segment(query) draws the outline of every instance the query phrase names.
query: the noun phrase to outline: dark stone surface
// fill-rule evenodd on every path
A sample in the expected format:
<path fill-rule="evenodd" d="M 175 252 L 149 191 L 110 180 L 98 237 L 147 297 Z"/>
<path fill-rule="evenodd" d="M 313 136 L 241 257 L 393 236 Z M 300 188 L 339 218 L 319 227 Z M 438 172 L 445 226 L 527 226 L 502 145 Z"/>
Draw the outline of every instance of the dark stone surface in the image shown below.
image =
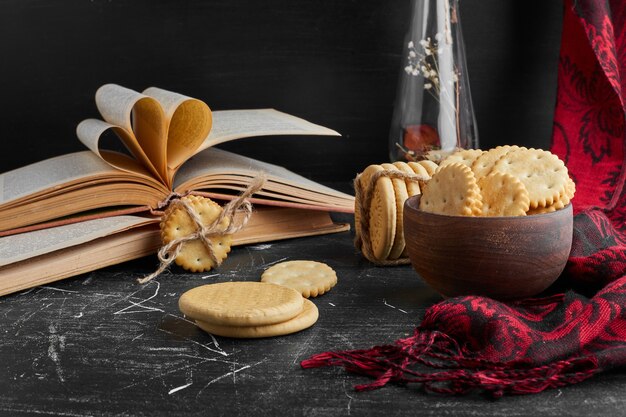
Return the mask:
<path fill-rule="evenodd" d="M 409 266 L 381 268 L 370 265 L 353 249 L 351 232 L 235 248 L 219 270 L 201 274 L 188 274 L 177 268 L 146 285 L 140 286 L 134 280 L 152 271 L 158 261 L 153 256 L 9 296 L 0 299 L 0 415 L 57 415 L 61 416 L 112 415 L 144 416 L 229 415 L 412 415 L 429 416 L 466 415 L 489 416 L 566 415 L 581 416 L 626 414 L 626 374 L 622 372 L 603 374 L 579 384 L 534 395 L 505 397 L 495 401 L 480 395 L 449 397 L 425 393 L 416 386 L 406 387 L 391 385 L 377 391 L 356 393 L 352 386 L 368 381 L 364 377 L 351 375 L 338 368 L 300 369 L 299 362 L 313 354 L 329 350 L 366 348 L 410 335 L 426 308 L 441 298 L 422 283 Z M 320 318 L 312 328 L 289 336 L 252 340 L 211 337 L 183 318 L 177 307 L 178 297 L 189 288 L 208 283 L 235 280 L 257 280 L 267 266 L 287 259 L 308 259 L 326 262 L 337 271 L 339 282 L 332 291 L 313 300 L 320 310 Z"/>

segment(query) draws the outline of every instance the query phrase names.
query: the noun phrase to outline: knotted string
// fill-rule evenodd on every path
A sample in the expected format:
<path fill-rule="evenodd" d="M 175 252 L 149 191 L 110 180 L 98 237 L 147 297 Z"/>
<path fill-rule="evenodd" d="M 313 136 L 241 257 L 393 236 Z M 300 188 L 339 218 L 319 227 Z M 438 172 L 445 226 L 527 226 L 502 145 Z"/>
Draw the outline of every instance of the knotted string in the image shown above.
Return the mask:
<path fill-rule="evenodd" d="M 202 220 L 189 203 L 182 195 L 173 193 L 164 200 L 169 205 L 169 209 L 173 210 L 178 207 L 185 211 L 197 228 L 194 233 L 173 240 L 161 247 L 157 254 L 160 264 L 156 271 L 146 277 L 138 279 L 139 284 L 147 283 L 165 271 L 180 253 L 185 243 L 193 240 L 200 239 L 207 251 L 216 268 L 223 261 L 216 256 L 211 238 L 236 233 L 245 227 L 252 214 L 252 205 L 248 198 L 263 187 L 267 180 L 265 173 L 259 173 L 250 183 L 246 189 L 235 199 L 226 204 L 218 217 L 209 225 L 203 225 Z M 240 209 L 243 213 L 243 217 L 237 224 L 233 218 Z M 227 226 L 223 226 L 224 219 Z M 160 204 L 159 208 L 166 207 Z"/>
<path fill-rule="evenodd" d="M 356 177 L 354 181 L 356 210 L 361 214 L 356 228 L 354 243 L 355 247 L 362 252 L 366 259 L 377 265 L 386 266 L 403 265 L 408 264 L 411 262 L 407 256 L 392 260 L 388 259 L 379 260 L 374 255 L 370 234 L 369 220 L 370 216 L 371 203 L 377 181 L 382 177 L 386 177 L 392 179 L 403 179 L 404 181 L 417 182 L 422 187 L 429 178 L 428 176 L 407 174 L 396 170 L 382 170 L 374 173 L 367 184 L 363 185 L 360 180 L 361 174 Z"/>

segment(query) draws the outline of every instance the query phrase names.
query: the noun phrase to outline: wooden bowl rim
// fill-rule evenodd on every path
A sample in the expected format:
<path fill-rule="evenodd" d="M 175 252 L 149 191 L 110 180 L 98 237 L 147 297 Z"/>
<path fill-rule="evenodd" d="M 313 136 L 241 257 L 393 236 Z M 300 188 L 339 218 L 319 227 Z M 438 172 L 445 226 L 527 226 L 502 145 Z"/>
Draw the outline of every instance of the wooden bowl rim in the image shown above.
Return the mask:
<path fill-rule="evenodd" d="M 405 208 L 425 216 L 429 216 L 436 217 L 454 219 L 462 219 L 467 221 L 482 222 L 509 220 L 515 220 L 515 219 L 528 221 L 532 219 L 545 218 L 552 216 L 563 216 L 567 212 L 572 213 L 572 206 L 571 202 L 562 208 L 548 213 L 535 214 L 527 216 L 473 216 L 453 215 L 438 213 L 427 212 L 419 209 L 419 202 L 421 198 L 421 193 L 408 198 L 405 203 Z"/>

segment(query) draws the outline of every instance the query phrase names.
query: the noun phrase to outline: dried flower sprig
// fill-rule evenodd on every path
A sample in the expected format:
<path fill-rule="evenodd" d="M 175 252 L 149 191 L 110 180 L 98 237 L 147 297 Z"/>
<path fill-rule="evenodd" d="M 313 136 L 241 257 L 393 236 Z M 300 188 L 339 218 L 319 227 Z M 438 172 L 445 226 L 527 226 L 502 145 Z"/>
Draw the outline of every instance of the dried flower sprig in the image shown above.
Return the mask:
<path fill-rule="evenodd" d="M 458 141 L 460 137 L 459 115 L 458 111 L 459 89 L 459 76 L 458 69 L 455 65 L 450 69 L 443 68 L 446 72 L 442 75 L 439 65 L 439 57 L 452 52 L 448 49 L 453 45 L 449 31 L 435 33 L 434 39 L 427 37 L 418 42 L 419 47 L 412 41 L 408 41 L 408 51 L 407 64 L 403 70 L 411 76 L 422 76 L 424 80 L 423 88 L 438 102 L 450 110 L 445 112 L 445 118 L 456 128 Z"/>
<path fill-rule="evenodd" d="M 437 33 L 434 40 L 429 37 L 418 42 L 422 50 L 417 49 L 413 41 L 408 42 L 408 64 L 404 69 L 407 74 L 414 76 L 422 75 L 428 82 L 424 82 L 424 89 L 428 91 L 438 100 L 441 93 L 441 89 L 437 55 L 443 52 L 443 48 L 440 44 L 443 38 L 443 34 Z M 452 82 L 458 82 L 458 76 L 455 72 L 452 76 Z"/>

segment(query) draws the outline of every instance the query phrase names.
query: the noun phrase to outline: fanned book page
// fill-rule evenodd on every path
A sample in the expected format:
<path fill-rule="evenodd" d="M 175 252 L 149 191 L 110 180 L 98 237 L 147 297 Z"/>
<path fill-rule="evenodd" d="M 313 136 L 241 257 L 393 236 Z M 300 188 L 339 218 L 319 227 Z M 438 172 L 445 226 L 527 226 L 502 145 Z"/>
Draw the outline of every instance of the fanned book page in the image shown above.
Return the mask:
<path fill-rule="evenodd" d="M 303 119 L 272 109 L 254 109 L 250 110 L 226 110 L 213 112 L 213 126 L 210 133 L 198 150 L 201 151 L 217 144 L 245 137 L 276 135 L 304 135 L 341 136 L 336 131 L 309 122 Z"/>

